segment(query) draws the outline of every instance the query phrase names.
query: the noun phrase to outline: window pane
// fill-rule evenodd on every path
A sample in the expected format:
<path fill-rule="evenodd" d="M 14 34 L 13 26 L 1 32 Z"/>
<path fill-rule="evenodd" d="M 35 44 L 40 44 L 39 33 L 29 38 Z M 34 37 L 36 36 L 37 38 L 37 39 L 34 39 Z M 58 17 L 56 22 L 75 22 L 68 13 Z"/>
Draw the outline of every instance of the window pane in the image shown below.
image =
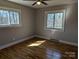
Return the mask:
<path fill-rule="evenodd" d="M 14 13 L 16 18 L 15 23 L 18 24 L 19 24 L 19 14 L 20 13 L 16 12 Z"/>
<path fill-rule="evenodd" d="M 62 29 L 63 27 L 63 15 L 65 14 L 61 13 L 55 13 L 55 21 L 54 28 L 58 29 Z"/>
<path fill-rule="evenodd" d="M 7 9 L 1 8 L 0 9 L 0 25 L 9 25 L 16 24 L 14 25 L 19 24 L 20 15 L 19 11 L 14 10 L 16 11 Z"/>
<path fill-rule="evenodd" d="M 3 25 L 9 25 L 9 21 L 8 18 L 9 20 L 9 15 L 8 11 L 4 10 L 0 10 L 0 24 Z"/>
<path fill-rule="evenodd" d="M 19 24 L 19 13 L 17 12 L 12 12 L 11 10 L 10 15 L 10 23 L 13 24 Z"/>
<path fill-rule="evenodd" d="M 48 14 L 47 17 L 47 28 L 53 28 L 54 18 L 54 14 Z"/>
<path fill-rule="evenodd" d="M 14 12 L 10 11 L 9 15 L 10 13 L 10 24 L 14 24 L 15 23 L 14 19 L 15 21 L 14 16 Z"/>
<path fill-rule="evenodd" d="M 4 10 L 3 15 L 3 23 L 9 25 L 10 24 L 9 19 L 9 12 Z"/>

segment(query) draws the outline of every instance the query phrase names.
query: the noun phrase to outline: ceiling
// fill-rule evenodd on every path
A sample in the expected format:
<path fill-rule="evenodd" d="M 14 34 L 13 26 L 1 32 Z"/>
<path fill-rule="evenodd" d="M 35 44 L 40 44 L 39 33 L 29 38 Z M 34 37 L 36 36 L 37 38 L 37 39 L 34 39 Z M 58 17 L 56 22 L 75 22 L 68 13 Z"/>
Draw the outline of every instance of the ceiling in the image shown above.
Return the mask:
<path fill-rule="evenodd" d="M 37 4 L 33 6 L 31 5 L 36 1 L 29 1 L 25 0 L 27 1 L 19 0 L 7 0 L 9 1 L 17 3 L 22 5 L 31 7 L 36 8 L 41 8 L 45 7 L 58 5 L 67 4 L 77 3 L 77 0 L 54 0 L 44 1 L 49 4 L 47 6 L 42 4 L 41 5 L 37 5 Z"/>

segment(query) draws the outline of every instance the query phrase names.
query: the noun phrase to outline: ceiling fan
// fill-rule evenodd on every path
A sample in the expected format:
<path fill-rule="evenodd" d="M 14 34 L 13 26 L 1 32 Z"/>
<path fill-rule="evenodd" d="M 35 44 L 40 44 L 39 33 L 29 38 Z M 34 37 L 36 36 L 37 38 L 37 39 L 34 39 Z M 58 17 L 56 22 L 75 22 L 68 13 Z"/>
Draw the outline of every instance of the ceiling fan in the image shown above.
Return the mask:
<path fill-rule="evenodd" d="M 25 1 L 36 1 L 31 5 L 34 6 L 35 4 L 40 5 L 40 4 L 49 5 L 44 1 L 49 1 L 47 0 L 22 0 Z"/>

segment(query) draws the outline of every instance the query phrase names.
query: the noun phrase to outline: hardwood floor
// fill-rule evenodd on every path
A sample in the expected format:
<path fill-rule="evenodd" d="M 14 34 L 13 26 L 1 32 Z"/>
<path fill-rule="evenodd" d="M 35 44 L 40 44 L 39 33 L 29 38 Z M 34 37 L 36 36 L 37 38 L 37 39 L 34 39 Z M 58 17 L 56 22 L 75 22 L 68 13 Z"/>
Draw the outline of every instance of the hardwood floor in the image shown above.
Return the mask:
<path fill-rule="evenodd" d="M 54 42 L 47 40 L 39 38 L 33 38 L 31 39 L 26 41 L 15 45 L 8 48 L 6 48 L 2 50 L 0 50 L 0 59 L 77 59 L 77 47 L 72 46 L 65 44 L 57 42 Z"/>

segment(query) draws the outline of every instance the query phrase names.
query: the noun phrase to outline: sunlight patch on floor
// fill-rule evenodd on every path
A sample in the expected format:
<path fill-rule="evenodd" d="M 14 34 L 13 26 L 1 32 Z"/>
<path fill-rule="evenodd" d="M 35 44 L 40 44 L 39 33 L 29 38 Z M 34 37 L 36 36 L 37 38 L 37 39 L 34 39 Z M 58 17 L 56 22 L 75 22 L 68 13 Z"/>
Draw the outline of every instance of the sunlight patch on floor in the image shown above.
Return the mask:
<path fill-rule="evenodd" d="M 28 45 L 28 47 L 33 46 L 38 46 L 45 42 L 47 40 L 40 40 L 42 41 L 37 41 L 33 43 Z"/>

